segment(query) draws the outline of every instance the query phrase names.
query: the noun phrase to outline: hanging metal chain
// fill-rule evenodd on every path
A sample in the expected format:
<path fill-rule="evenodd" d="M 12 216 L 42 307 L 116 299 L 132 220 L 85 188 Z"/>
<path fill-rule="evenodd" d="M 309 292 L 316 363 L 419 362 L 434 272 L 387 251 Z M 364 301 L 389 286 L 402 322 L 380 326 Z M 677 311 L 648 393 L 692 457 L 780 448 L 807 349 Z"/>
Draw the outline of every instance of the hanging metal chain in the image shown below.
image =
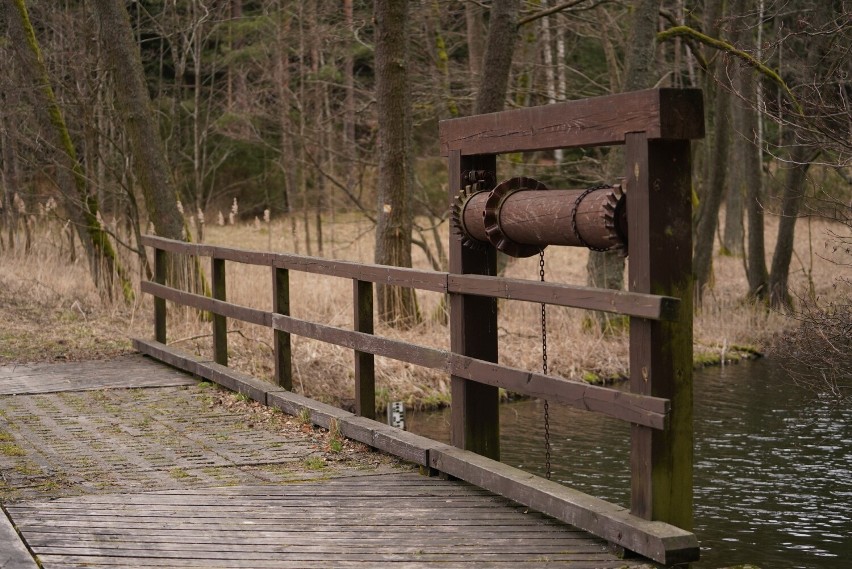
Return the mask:
<path fill-rule="evenodd" d="M 545 441 L 545 477 L 549 480 L 551 477 L 551 451 L 549 421 L 549 403 L 546 398 L 544 401 L 544 419 Z M 547 336 L 546 315 L 546 303 L 541 303 L 541 327 L 542 349 L 542 368 L 544 376 L 548 374 Z M 540 253 L 539 265 L 540 269 L 539 273 L 541 282 L 545 282 L 545 265 L 544 252 L 543 249 Z"/>

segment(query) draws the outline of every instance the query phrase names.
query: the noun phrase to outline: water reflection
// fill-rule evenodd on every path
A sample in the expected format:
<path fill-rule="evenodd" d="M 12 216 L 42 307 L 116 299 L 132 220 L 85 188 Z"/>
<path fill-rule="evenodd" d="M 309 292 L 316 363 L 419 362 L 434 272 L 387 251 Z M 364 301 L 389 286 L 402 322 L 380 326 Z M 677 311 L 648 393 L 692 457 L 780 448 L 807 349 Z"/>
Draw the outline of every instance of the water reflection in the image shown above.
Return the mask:
<path fill-rule="evenodd" d="M 793 385 L 776 365 L 766 360 L 702 371 L 695 376 L 695 471 L 696 531 L 702 544 L 702 561 L 694 566 L 706 569 L 750 562 L 766 568 L 847 568 L 852 552 L 852 410 L 828 407 Z M 620 422 L 550 404 L 554 479 L 593 495 L 627 506 L 629 501 L 629 427 Z M 501 406 L 501 441 L 504 463 L 544 475 L 543 409 L 540 401 L 524 401 Z M 409 415 L 408 422 L 411 431 L 447 441 L 449 434 L 449 412 Z"/>

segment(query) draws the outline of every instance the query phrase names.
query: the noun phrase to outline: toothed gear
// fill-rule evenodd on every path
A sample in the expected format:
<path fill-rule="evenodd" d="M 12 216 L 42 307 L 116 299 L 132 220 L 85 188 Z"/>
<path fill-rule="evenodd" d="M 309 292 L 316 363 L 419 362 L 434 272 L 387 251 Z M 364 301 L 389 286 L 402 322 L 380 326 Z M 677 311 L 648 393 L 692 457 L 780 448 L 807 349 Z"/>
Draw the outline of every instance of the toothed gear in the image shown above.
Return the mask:
<path fill-rule="evenodd" d="M 455 234 L 459 236 L 463 246 L 479 252 L 485 251 L 488 247 L 489 243 L 472 238 L 464 228 L 463 215 L 465 207 L 472 196 L 480 192 L 487 191 L 483 187 L 487 182 L 487 172 L 471 171 L 464 174 L 463 179 L 471 182 L 460 189 L 452 201 L 451 208 L 451 224 Z"/>
<path fill-rule="evenodd" d="M 580 243 L 591 250 L 600 252 L 615 251 L 621 251 L 623 256 L 627 257 L 627 234 L 622 228 L 626 228 L 626 196 L 620 184 L 613 185 L 607 184 L 602 184 L 587 189 L 576 198 L 573 210 L 572 221 L 572 230 L 575 236 Z M 603 208 L 602 216 L 604 221 L 604 227 L 609 231 L 605 238 L 612 243 L 609 247 L 594 247 L 587 243 L 580 233 L 576 220 L 576 216 L 582 201 L 588 194 L 602 190 L 608 190 Z"/>

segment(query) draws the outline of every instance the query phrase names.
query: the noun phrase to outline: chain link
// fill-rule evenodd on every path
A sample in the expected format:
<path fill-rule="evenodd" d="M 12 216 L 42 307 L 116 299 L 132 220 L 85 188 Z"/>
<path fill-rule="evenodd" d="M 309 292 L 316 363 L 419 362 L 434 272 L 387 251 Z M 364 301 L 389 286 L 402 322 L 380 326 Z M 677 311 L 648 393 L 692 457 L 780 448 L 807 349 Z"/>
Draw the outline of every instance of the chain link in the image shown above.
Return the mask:
<path fill-rule="evenodd" d="M 545 478 L 551 480 L 551 451 L 549 421 L 549 402 L 545 398 L 544 405 L 545 455 Z M 544 376 L 548 374 L 547 336 L 546 313 L 546 303 L 541 303 L 541 326 L 542 348 L 542 368 Z M 539 273 L 541 282 L 545 282 L 545 267 L 544 250 L 540 251 L 539 267 L 540 267 Z"/>

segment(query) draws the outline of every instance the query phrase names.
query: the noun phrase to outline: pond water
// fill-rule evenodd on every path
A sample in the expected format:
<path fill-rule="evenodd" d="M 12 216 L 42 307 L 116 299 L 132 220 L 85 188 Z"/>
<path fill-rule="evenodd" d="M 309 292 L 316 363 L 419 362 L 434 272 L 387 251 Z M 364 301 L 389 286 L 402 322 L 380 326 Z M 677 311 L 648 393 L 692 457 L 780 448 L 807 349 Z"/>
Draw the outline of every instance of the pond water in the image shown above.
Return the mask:
<path fill-rule="evenodd" d="M 693 567 L 707 569 L 750 562 L 763 568 L 844 568 L 852 566 L 852 409 L 828 405 L 794 385 L 777 364 L 764 359 L 720 368 L 711 368 L 695 373 L 695 531 L 702 545 L 702 560 Z M 629 506 L 629 427 L 621 422 L 550 404 L 553 480 L 615 503 Z M 501 445 L 503 462 L 543 476 L 544 468 L 542 402 L 531 400 L 501 405 Z M 446 441 L 449 437 L 449 410 L 431 413 L 408 414 L 407 427 L 413 432 Z"/>

